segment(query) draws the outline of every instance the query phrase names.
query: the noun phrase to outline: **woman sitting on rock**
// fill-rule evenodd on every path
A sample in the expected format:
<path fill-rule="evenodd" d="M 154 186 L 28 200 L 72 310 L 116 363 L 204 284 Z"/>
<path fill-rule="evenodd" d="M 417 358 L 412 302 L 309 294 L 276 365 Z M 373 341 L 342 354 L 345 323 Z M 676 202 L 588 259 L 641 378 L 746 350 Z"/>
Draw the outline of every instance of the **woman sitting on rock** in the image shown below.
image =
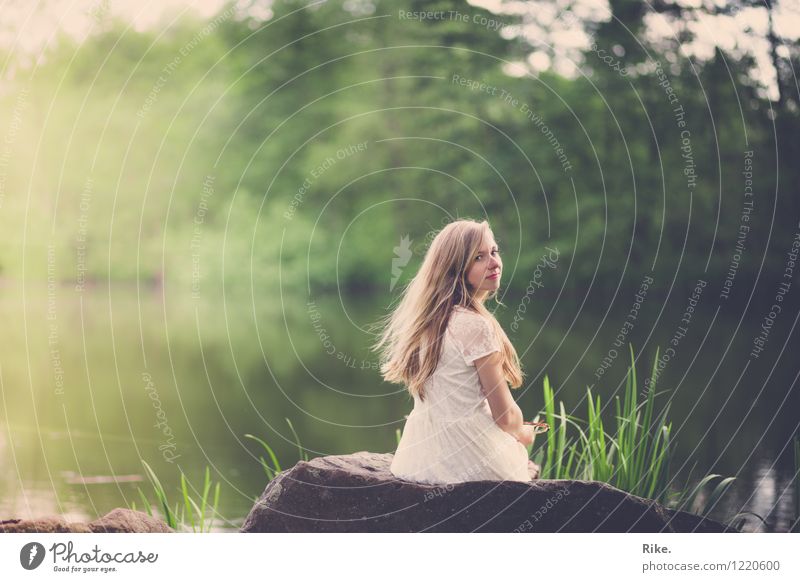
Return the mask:
<path fill-rule="evenodd" d="M 515 388 L 521 386 L 523 375 L 516 351 L 497 321 L 484 305 L 487 298 L 495 298 L 500 284 L 503 260 L 487 221 L 458 220 L 448 224 L 434 237 L 419 271 L 406 287 L 398 307 L 385 318 L 380 339 L 372 348 L 381 352 L 381 372 L 386 381 L 406 385 L 414 401 L 391 465 L 391 471 L 397 478 L 432 484 L 442 484 L 484 480 L 531 481 L 526 446 L 533 443 L 536 427 L 523 422 L 522 412 L 512 397 L 508 384 Z"/>

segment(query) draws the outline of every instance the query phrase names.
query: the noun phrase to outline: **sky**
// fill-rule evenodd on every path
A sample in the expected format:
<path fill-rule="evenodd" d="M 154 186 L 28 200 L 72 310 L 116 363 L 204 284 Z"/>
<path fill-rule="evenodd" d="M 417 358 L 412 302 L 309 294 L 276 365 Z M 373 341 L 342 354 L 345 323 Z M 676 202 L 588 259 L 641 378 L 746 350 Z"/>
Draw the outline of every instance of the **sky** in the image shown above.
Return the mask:
<path fill-rule="evenodd" d="M 90 33 L 96 21 L 96 16 L 106 4 L 111 13 L 131 22 L 134 30 L 141 31 L 161 25 L 161 19 L 178 12 L 187 11 L 206 17 L 214 14 L 224 4 L 224 0 L 111 0 L 6 0 L 0 0 L 0 10 L 3 25 L 0 31 L 0 44 L 6 47 L 10 45 L 23 52 L 38 52 L 59 28 L 78 39 L 83 39 Z"/>
<path fill-rule="evenodd" d="M 211 17 L 226 3 L 222 0 L 0 0 L 0 46 L 13 47 L 19 52 L 35 55 L 53 39 L 54 32 L 61 29 L 77 39 L 83 39 L 91 33 L 98 13 L 105 4 L 113 14 L 130 22 L 133 29 L 138 31 L 161 27 L 179 13 L 193 13 L 202 17 Z M 535 45 L 525 65 L 526 69 L 534 74 L 550 68 L 567 77 L 573 78 L 580 74 L 581 52 L 589 46 L 591 39 L 564 16 L 568 6 L 577 17 L 600 21 L 606 21 L 610 16 L 607 0 L 542 0 L 538 1 L 470 0 L 470 4 L 486 8 L 496 13 L 524 14 L 526 23 L 522 30 L 507 34 L 522 34 Z M 742 52 L 752 54 L 758 63 L 755 73 L 768 89 L 770 98 L 777 97 L 772 66 L 765 37 L 767 19 L 765 9 L 743 9 L 732 17 L 704 17 L 688 25 L 697 35 L 695 42 L 681 46 L 682 53 L 704 60 L 713 54 L 714 46 L 718 45 L 736 55 Z M 783 0 L 778 2 L 775 22 L 776 32 L 786 43 L 796 42 L 800 35 L 800 0 Z M 646 18 L 648 40 L 657 41 L 674 37 L 676 25 L 667 21 L 662 15 L 650 14 Z M 682 5 L 696 7 L 706 3 L 724 4 L 723 0 L 679 0 Z M 265 19 L 271 16 L 267 8 L 255 17 Z M 786 47 L 780 47 L 779 53 L 788 54 Z"/>

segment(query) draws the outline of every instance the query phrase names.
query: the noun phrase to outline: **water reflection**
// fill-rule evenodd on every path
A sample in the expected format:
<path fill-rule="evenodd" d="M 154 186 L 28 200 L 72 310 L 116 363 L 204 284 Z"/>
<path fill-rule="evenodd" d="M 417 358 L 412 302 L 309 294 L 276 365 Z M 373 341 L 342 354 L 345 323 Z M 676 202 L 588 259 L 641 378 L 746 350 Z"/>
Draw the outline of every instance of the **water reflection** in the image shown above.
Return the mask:
<path fill-rule="evenodd" d="M 243 435 L 250 433 L 268 441 L 286 468 L 298 460 L 297 443 L 285 419 L 290 418 L 309 456 L 349 453 L 362 450 L 390 453 L 412 403 L 402 387 L 382 383 L 364 328 L 385 311 L 367 298 L 350 299 L 345 315 L 337 300 L 315 298 L 312 311 L 305 299 L 274 306 L 265 302 L 255 308 L 248 301 L 208 302 L 165 301 L 157 293 L 139 297 L 135 288 L 115 286 L 112 293 L 84 291 L 79 297 L 65 289 L 58 291 L 58 366 L 54 365 L 45 290 L 26 289 L 26 315 L 20 318 L 21 298 L 7 292 L 0 305 L 3 320 L 9 322 L 1 340 L 2 413 L 0 417 L 0 516 L 35 517 L 58 512 L 71 520 L 89 520 L 134 501 L 141 508 L 138 486 L 154 500 L 140 461 L 149 463 L 177 502 L 180 470 L 186 473 L 191 485 L 200 489 L 206 464 L 222 487 L 219 528 L 237 528 L 267 482 L 258 460 L 264 451 Z M 694 333 L 682 338 L 681 350 L 658 378 L 661 404 L 669 400 L 674 428 L 676 484 L 683 484 L 694 462 L 693 484 L 705 474 L 738 475 L 737 482 L 710 516 L 723 520 L 742 510 L 768 517 L 766 525 L 747 525 L 760 531 L 785 531 L 791 519 L 791 459 L 781 452 L 797 423 L 797 393 L 787 395 L 795 363 L 783 361 L 765 387 L 756 379 L 766 377 L 772 362 L 752 366 L 735 399 L 729 397 L 741 374 L 741 366 L 718 364 L 723 357 L 720 346 L 702 340 L 712 318 L 696 314 Z M 573 316 L 552 317 L 546 328 L 538 325 L 547 315 L 530 311 L 512 338 L 523 358 L 528 384 L 515 393 L 523 410 L 531 419 L 542 406 L 541 379 L 546 372 L 568 412 L 586 418 L 586 385 L 601 397 L 610 420 L 614 397 L 624 388 L 625 363 L 621 357 L 598 382 L 594 375 L 620 320 L 613 315 L 603 324 L 584 312 L 567 334 Z M 651 367 L 657 341 L 667 341 L 680 314 L 665 313 L 638 361 L 642 371 Z M 638 351 L 653 326 L 644 316 L 631 340 Z M 747 344 L 724 356 L 727 363 L 747 354 Z M 719 318 L 714 324 L 717 338 L 731 332 Z M 506 313 L 497 313 L 507 330 Z"/>

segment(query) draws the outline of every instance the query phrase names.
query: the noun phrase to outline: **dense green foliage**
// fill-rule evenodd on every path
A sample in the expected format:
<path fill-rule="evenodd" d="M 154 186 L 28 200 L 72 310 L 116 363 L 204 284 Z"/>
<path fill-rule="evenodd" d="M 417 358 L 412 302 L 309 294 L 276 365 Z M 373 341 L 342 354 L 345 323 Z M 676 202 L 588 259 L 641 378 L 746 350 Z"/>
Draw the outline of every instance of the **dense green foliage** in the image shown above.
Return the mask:
<path fill-rule="evenodd" d="M 570 289 L 636 284 L 651 269 L 686 287 L 699 276 L 722 282 L 734 248 L 742 211 L 744 151 L 754 150 L 755 209 L 736 281 L 742 295 L 757 277 L 768 242 L 778 245 L 766 257 L 762 275 L 778 277 L 798 210 L 796 148 L 797 106 L 786 91 L 772 103 L 749 74 L 755 63 L 718 50 L 709 61 L 687 60 L 675 44 L 655 46 L 645 41 L 644 3 L 611 1 L 616 18 L 603 22 L 575 21 L 603 53 L 588 50 L 576 80 L 552 72 L 510 77 L 507 64 L 522 61 L 532 48 L 521 36 L 509 39 L 475 17 L 515 24 L 520 17 L 497 15 L 462 2 L 329 2 L 305 8 L 301 2 L 273 2 L 269 20 L 223 10 L 210 27 L 185 15 L 168 28 L 136 33 L 124 22 L 100 21 L 94 34 L 78 46 L 64 36 L 35 64 L 21 62 L 4 88 L 1 128 L 18 121 L 3 184 L 0 267 L 5 276 L 45 277 L 48 244 L 55 245 L 57 277 L 75 279 L 83 233 L 86 239 L 85 269 L 88 280 L 167 279 L 188 293 L 198 270 L 206 283 L 246 289 L 275 284 L 280 270 L 283 285 L 304 287 L 307 274 L 316 289 L 387 289 L 394 247 L 408 234 L 415 254 L 404 278 L 415 271 L 429 233 L 454 216 L 488 217 L 517 275 L 505 283 L 523 290 L 544 245 L 557 246 L 571 265 L 559 272 Z M 400 11 L 457 11 L 470 17 L 423 21 L 400 17 Z M 659 62 L 678 101 L 670 102 L 654 63 Z M 477 80 L 496 90 L 472 90 L 453 79 Z M 691 169 L 682 150 L 684 129 L 690 131 Z M 679 127 L 674 107 L 683 106 L 685 126 Z M 618 55 L 612 68 L 599 55 Z M 290 218 L 286 214 L 307 179 Z"/>

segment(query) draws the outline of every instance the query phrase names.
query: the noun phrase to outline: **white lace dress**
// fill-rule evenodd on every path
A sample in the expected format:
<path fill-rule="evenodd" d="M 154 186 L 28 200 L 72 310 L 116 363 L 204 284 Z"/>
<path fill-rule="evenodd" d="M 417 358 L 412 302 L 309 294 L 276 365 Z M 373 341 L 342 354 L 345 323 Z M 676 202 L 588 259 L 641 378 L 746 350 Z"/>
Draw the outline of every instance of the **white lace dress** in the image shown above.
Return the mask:
<path fill-rule="evenodd" d="M 390 469 L 393 475 L 401 479 L 432 484 L 443 484 L 483 480 L 530 481 L 527 449 L 511 435 L 499 428 L 493 419 L 489 405 L 483 393 L 474 360 L 495 351 L 500 351 L 501 346 L 490 323 L 481 315 L 456 305 L 451 316 L 443 342 L 442 354 L 437 368 L 425 385 L 425 402 L 414 397 L 414 408 L 407 418 L 400 442 L 395 453 Z"/>

